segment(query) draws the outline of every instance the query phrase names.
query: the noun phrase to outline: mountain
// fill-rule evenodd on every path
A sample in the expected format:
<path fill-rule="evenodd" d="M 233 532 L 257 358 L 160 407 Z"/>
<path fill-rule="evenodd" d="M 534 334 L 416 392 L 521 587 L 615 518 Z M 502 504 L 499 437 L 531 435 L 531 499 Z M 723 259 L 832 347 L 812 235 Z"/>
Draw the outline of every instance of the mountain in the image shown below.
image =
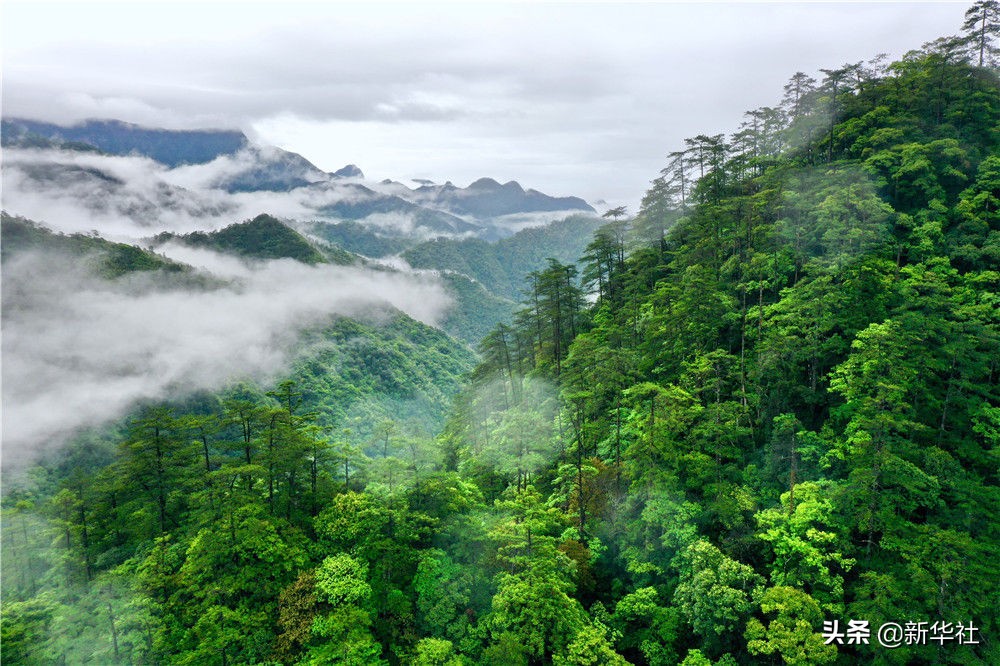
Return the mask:
<path fill-rule="evenodd" d="M 524 285 L 531 306 L 483 340 L 483 360 L 469 388 L 457 400 L 448 438 L 469 447 L 457 467 L 489 491 L 503 487 L 493 475 L 505 474 L 506 488 L 487 496 L 509 528 L 532 520 L 532 534 L 537 538 L 545 511 L 558 506 L 549 522 L 548 555 L 524 556 L 525 536 L 494 529 L 499 558 L 517 571 L 496 568 L 497 593 L 480 607 L 523 643 L 538 635 L 528 619 L 538 607 L 551 608 L 553 587 L 538 591 L 539 572 L 566 562 L 562 553 L 587 567 L 564 578 L 568 590 L 547 636 L 584 635 L 574 625 L 595 617 L 594 609 L 619 633 L 591 652 L 594 664 L 999 664 L 997 645 L 911 641 L 901 645 L 884 638 L 899 626 L 893 617 L 936 617 L 938 613 L 965 617 L 963 627 L 998 627 L 1000 592 L 994 553 L 1000 551 L 1000 80 L 995 62 L 987 68 L 962 53 L 958 39 L 935 40 L 885 68 L 875 63 L 825 70 L 822 83 L 797 72 L 784 90 L 800 91 L 794 104 L 758 109 L 747 114 L 764 121 L 729 137 L 704 135 L 685 140 L 687 151 L 661 171 L 635 220 L 612 223 L 593 239 L 584 274 L 597 297 L 588 304 L 569 269 L 555 263 Z M 572 663 L 582 642 L 565 649 L 559 637 L 522 651 L 521 663 Z M 873 630 L 870 646 L 842 639 L 830 618 L 862 618 Z M 510 439 L 528 424 L 560 435 L 558 449 L 533 436 L 531 447 Z M 519 640 L 495 633 L 483 656 L 507 656 Z M 532 390 L 541 377 L 559 387 L 550 407 Z M 996 3 L 976 3 L 968 15 L 974 30 Z M 711 156 L 696 183 L 697 157 Z"/>
<path fill-rule="evenodd" d="M 203 284 L 202 280 L 193 275 L 191 268 L 148 250 L 129 244 L 112 242 L 96 236 L 80 234 L 67 235 L 56 233 L 32 221 L 2 213 L 0 217 L 0 235 L 3 241 L 0 245 L 0 265 L 7 267 L 16 256 L 28 252 L 42 253 L 62 262 L 78 262 L 100 276 L 111 279 L 138 272 L 149 272 L 158 271 L 175 277 L 179 275 L 193 284 Z"/>
<path fill-rule="evenodd" d="M 232 215 L 238 206 L 233 200 L 219 197 L 206 189 L 185 187 L 165 181 L 156 171 L 137 173 L 133 165 L 120 163 L 123 158 L 78 151 L 67 152 L 63 147 L 57 152 L 7 147 L 4 151 L 2 178 L 5 210 L 20 215 L 53 223 L 57 221 L 74 226 L 74 231 L 86 232 L 116 225 L 122 219 L 139 228 L 165 226 L 164 220 L 187 220 L 199 225 L 222 216 Z"/>
<path fill-rule="evenodd" d="M 512 181 L 504 184 L 489 178 L 478 179 L 465 188 L 422 182 L 414 190 L 396 181 L 369 182 L 353 163 L 328 174 L 299 154 L 250 142 L 240 132 L 149 129 L 115 121 L 91 121 L 68 127 L 20 119 L 4 119 L 4 206 L 13 213 L 88 236 L 131 234 L 136 242 L 177 243 L 260 260 L 287 258 L 310 264 L 331 263 L 347 265 L 360 261 L 356 255 L 381 259 L 402 253 L 414 268 L 440 271 L 457 306 L 442 326 L 473 346 L 490 327 L 511 313 L 520 297 L 518 283 L 548 257 L 575 262 L 599 220 L 585 202 L 575 197 L 551 197 Z M 546 226 L 548 221 L 565 219 L 567 210 L 582 213 L 569 222 Z M 538 228 L 510 235 L 525 225 Z"/>
<path fill-rule="evenodd" d="M 562 263 L 576 263 L 583 254 L 594 233 L 605 222 L 601 218 L 577 215 L 539 227 L 522 230 L 511 236 L 491 242 L 476 238 L 459 239 L 439 238 L 429 240 L 406 249 L 401 255 L 413 268 L 432 269 L 457 272 L 474 279 L 495 295 L 520 302 L 525 278 L 528 273 L 541 267 L 550 256 Z"/>
<path fill-rule="evenodd" d="M 474 232 L 479 229 L 478 225 L 446 212 L 432 209 L 418 205 L 396 195 L 385 195 L 361 185 L 352 185 L 354 196 L 317 208 L 317 214 L 323 217 L 347 220 L 368 220 L 368 225 L 377 227 L 382 233 L 406 236 L 416 232 L 423 235 L 444 234 L 450 235 Z"/>
<path fill-rule="evenodd" d="M 173 242 L 241 257 L 260 260 L 291 259 L 307 264 L 330 263 L 345 265 L 357 264 L 362 259 L 336 244 L 336 238 L 312 240 L 272 216 L 262 214 L 251 220 L 232 224 L 216 232 L 195 232 L 181 235 L 164 232 L 153 238 L 155 248 Z M 499 322 L 510 319 L 517 305 L 508 298 L 495 294 L 467 275 L 444 269 L 439 275 L 455 305 L 450 308 L 440 325 L 443 331 L 473 346 Z M 394 270 L 383 266 L 382 270 Z"/>
<path fill-rule="evenodd" d="M 591 206 L 578 197 L 552 197 L 532 189 L 526 190 L 515 180 L 502 184 L 491 178 L 480 178 L 465 188 L 458 188 L 449 182 L 444 185 L 423 184 L 414 191 L 414 199 L 459 215 L 465 215 L 478 219 L 489 219 L 518 213 L 564 211 L 578 211 L 595 212 Z"/>
<path fill-rule="evenodd" d="M 209 162 L 223 155 L 231 155 L 248 146 L 250 141 L 239 131 L 215 130 L 172 130 L 147 128 L 114 120 L 90 120 L 73 126 L 63 126 L 25 119 L 10 118 L 0 121 L 4 147 L 23 147 L 42 141 L 55 146 L 66 143 L 90 146 L 104 153 L 114 155 L 143 155 L 171 167 L 187 164 L 200 164 Z"/>
<path fill-rule="evenodd" d="M 360 168 L 353 164 L 349 164 L 336 171 L 330 173 L 330 175 L 337 178 L 349 178 L 364 179 L 364 174 Z"/>
<path fill-rule="evenodd" d="M 305 400 L 329 428 L 347 417 L 396 418 L 410 430 L 428 437 L 439 430 L 451 396 L 475 359 L 468 345 L 401 312 L 392 302 L 407 304 L 407 297 L 394 298 L 394 288 L 411 288 L 407 276 L 374 267 L 317 265 L 328 260 L 320 248 L 274 218 L 264 215 L 210 234 L 171 236 L 169 240 L 240 257 L 293 260 L 305 266 L 259 262 L 234 275 L 197 270 L 150 250 L 89 235 L 56 233 L 34 222 L 4 213 L 0 219 L 4 333 L 5 377 L 23 381 L 24 365 L 93 383 L 93 389 L 123 407 L 115 386 L 141 401 L 145 391 L 129 387 L 155 384 L 142 379 L 149 372 L 174 396 L 201 390 L 198 365 L 181 370 L 180 360 L 192 353 L 209 363 L 211 338 L 236 344 L 243 329 L 272 328 L 248 347 L 224 352 L 247 353 L 245 368 L 263 360 L 268 367 L 280 367 L 307 389 Z M 19 395 L 9 403 L 11 386 L 46 396 L 44 385 L 25 386 L 15 380 L 5 386 L 5 404 L 12 418 L 5 425 L 5 443 L 24 444 L 6 428 L 25 414 Z M 444 303 L 447 295 L 424 280 L 417 292 Z M 93 322 L 105 319 L 110 327 L 95 338 Z M 355 428 L 358 437 L 369 437 L 374 421 Z M 243 368 L 229 369 L 233 381 L 247 378 Z M 460 325 L 471 326 L 468 313 L 452 315 Z M 18 353 L 26 348 L 44 352 L 29 358 Z M 176 383 L 184 375 L 191 385 L 187 390 Z M 116 409 L 101 404 L 100 414 Z M 227 380 L 222 376 L 213 379 L 219 386 Z M 70 419 L 74 410 L 63 404 Z"/>
<path fill-rule="evenodd" d="M 296 231 L 270 215 L 262 214 L 250 220 L 233 224 L 215 232 L 197 232 L 181 235 L 165 232 L 158 235 L 154 239 L 157 244 L 173 241 L 194 247 L 198 247 L 236 255 L 247 258 L 266 260 L 288 258 L 308 264 L 325 263 L 329 262 L 345 265 L 355 263 L 356 257 L 334 246 L 319 248 Z"/>
<path fill-rule="evenodd" d="M 414 268 L 439 271 L 459 305 L 443 321 L 444 330 L 475 345 L 496 323 L 510 320 L 523 297 L 524 280 L 529 273 L 542 267 L 550 256 L 561 263 L 573 264 L 579 261 L 594 233 L 605 222 L 601 218 L 579 215 L 521 231 L 511 236 L 495 240 L 440 237 L 424 241 L 382 235 L 357 222 L 309 222 L 302 226 L 306 233 L 329 242 L 344 250 L 366 257 L 383 258 L 398 255 Z"/>
<path fill-rule="evenodd" d="M 278 208 L 288 211 L 283 217 L 333 222 L 358 221 L 380 236 L 423 240 L 437 236 L 473 236 L 490 239 L 505 237 L 519 229 L 565 217 L 570 212 L 593 213 L 593 209 L 578 197 L 552 197 L 512 181 L 502 185 L 491 178 L 478 179 L 465 188 L 424 183 L 413 189 L 397 181 L 366 182 L 362 170 L 352 163 L 334 172 L 323 171 L 301 155 L 272 146 L 255 144 L 236 131 L 151 129 L 116 121 L 91 121 L 67 127 L 24 119 L 3 119 L 5 206 L 12 212 L 34 218 L 47 218 L 46 205 L 83 207 L 97 219 L 86 229 L 101 227 L 111 217 L 124 217 L 144 226 L 162 225 L 165 218 L 189 228 L 204 228 L 220 215 L 237 215 L 241 204 L 258 194 L 257 211 Z M 258 200 L 267 195 L 274 206 L 261 205 Z M 136 156 L 150 158 L 151 163 L 127 159 Z M 44 202 L 35 196 L 44 192 Z"/>
<path fill-rule="evenodd" d="M 233 156 L 234 169 L 209 184 L 230 193 L 249 192 L 287 192 L 295 189 L 329 181 L 330 175 L 322 171 L 301 155 L 272 147 L 260 146 L 250 146 Z"/>
<path fill-rule="evenodd" d="M 731 136 L 700 134 L 654 180 L 635 219 L 612 219 L 587 238 L 581 269 L 549 257 L 521 283 L 528 305 L 483 337 L 477 367 L 468 348 L 384 303 L 404 290 L 418 306 L 441 295 L 418 274 L 343 267 L 260 261 L 225 288 L 145 294 L 142 280 L 46 280 L 67 261 L 62 254 L 4 282 L 4 457 L 9 456 L 10 398 L 64 388 L 63 400 L 26 401 L 22 422 L 90 414 L 117 399 L 122 386 L 149 401 L 119 412 L 120 421 L 90 429 L 5 491 L 2 507 L 3 661 L 12 664 L 518 664 L 523 665 L 998 664 L 1000 507 L 1000 78 L 965 41 L 942 38 L 892 63 L 824 70 L 821 83 L 797 72 L 786 89 L 801 94 L 758 111 Z M 416 245 L 411 260 L 452 266 L 513 291 L 515 249 L 527 268 L 550 242 L 582 237 L 586 217 L 496 242 L 452 238 Z M 257 358 L 271 359 L 269 377 L 192 390 L 218 355 L 242 378 Z M 284 306 L 326 304 L 332 291 L 347 297 L 339 314 Z M 983 39 L 994 3 L 981 1 L 969 14 Z M 178 374 L 184 339 L 199 349 L 221 340 Z M 49 343 L 44 357 L 8 353 L 14 343 Z M 94 336 L 67 325 L 68 313 L 78 325 L 113 314 Z M 447 270 L 460 289 L 486 293 L 481 283 Z M 22 226 L 14 238 L 61 243 Z M 376 298 L 354 309 L 363 278 Z M 363 242 L 350 223 L 334 231 Z M 102 381 L 79 382 L 82 368 Z M 264 321 L 263 336 L 243 334 Z"/>

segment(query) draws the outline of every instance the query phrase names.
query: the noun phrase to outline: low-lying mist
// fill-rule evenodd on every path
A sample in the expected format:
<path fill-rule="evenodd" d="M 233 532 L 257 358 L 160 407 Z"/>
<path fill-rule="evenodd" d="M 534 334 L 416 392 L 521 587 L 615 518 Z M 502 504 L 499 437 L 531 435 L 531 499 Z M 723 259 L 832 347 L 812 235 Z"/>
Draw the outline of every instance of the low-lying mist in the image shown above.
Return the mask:
<path fill-rule="evenodd" d="M 157 273 L 137 273 L 113 280 L 101 279 L 85 269 L 84 262 L 53 253 L 23 252 L 3 263 L 3 390 L 3 463 L 5 470 L 21 468 L 59 445 L 80 428 L 97 425 L 122 416 L 140 401 L 170 399 L 197 390 L 216 390 L 239 378 L 267 382 L 287 368 L 302 330 L 324 323 L 334 316 L 363 317 L 391 306 L 426 324 L 435 324 L 451 304 L 447 291 L 434 275 L 382 271 L 359 267 L 309 266 L 288 259 L 250 264 L 208 251 L 167 245 L 164 252 L 225 280 L 224 286 L 212 288 L 184 286 Z"/>
<path fill-rule="evenodd" d="M 226 191 L 224 183 L 252 171 L 261 156 L 268 157 L 267 148 L 254 148 L 204 164 L 169 168 L 143 156 L 114 156 L 55 149 L 8 149 L 4 151 L 2 175 L 4 209 L 9 213 L 40 221 L 64 233 L 86 233 L 97 229 L 102 236 L 119 240 L 137 240 L 164 230 L 180 233 L 214 230 L 265 212 L 280 218 L 307 220 L 325 216 L 320 210 L 334 204 L 357 204 L 377 195 L 352 180 L 328 180 L 283 191 Z M 395 214 L 361 222 L 379 229 L 388 227 L 403 234 L 415 225 L 411 215 Z"/>

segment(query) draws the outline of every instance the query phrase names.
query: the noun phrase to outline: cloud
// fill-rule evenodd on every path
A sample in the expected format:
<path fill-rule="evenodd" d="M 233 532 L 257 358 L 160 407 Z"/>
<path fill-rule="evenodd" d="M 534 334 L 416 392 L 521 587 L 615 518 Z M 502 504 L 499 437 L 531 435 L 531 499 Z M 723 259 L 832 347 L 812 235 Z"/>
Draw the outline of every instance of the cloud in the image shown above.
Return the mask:
<path fill-rule="evenodd" d="M 880 51 L 899 54 L 959 27 L 964 7 L 951 3 L 730 3 L 721 12 L 715 3 L 639 3 L 627 5 L 429 5 L 364 7 L 360 4 L 249 4 L 234 12 L 231 5 L 85 5 L 61 8 L 58 22 L 45 5 L 15 4 L 4 13 L 4 112 L 65 121 L 98 115 L 168 127 L 256 127 L 271 141 L 305 154 L 328 170 L 357 161 L 378 178 L 408 175 L 467 182 L 485 174 L 532 183 L 547 192 L 610 199 L 628 196 L 632 209 L 670 151 L 683 146 L 683 137 L 736 130 L 745 110 L 776 103 L 790 74 L 871 58 Z"/>
<path fill-rule="evenodd" d="M 373 213 L 356 221 L 360 224 L 369 228 L 377 234 L 382 234 L 390 236 L 401 236 L 419 240 L 428 240 L 443 236 L 447 236 L 455 238 L 475 236 L 473 231 L 462 233 L 452 233 L 446 232 L 436 226 L 423 226 L 419 225 L 415 215 L 410 213 L 402 212 L 390 212 L 388 213 Z"/>
<path fill-rule="evenodd" d="M 539 227 L 577 215 L 593 215 L 587 211 L 575 210 L 565 210 L 561 211 L 549 211 L 526 213 L 517 213 L 491 218 L 488 225 L 499 230 L 505 235 L 511 235 L 522 230 Z"/>
<path fill-rule="evenodd" d="M 477 385 L 473 391 L 471 407 L 478 423 L 485 424 L 484 436 L 476 437 L 471 443 L 476 459 L 507 473 L 532 473 L 552 463 L 564 448 L 564 444 L 554 428 L 559 402 L 557 388 L 545 380 L 534 378 L 521 378 L 512 382 L 507 378 L 498 375 Z"/>
<path fill-rule="evenodd" d="M 5 149 L 2 176 L 4 210 L 42 222 L 62 232 L 86 232 L 97 229 L 105 236 L 120 239 L 136 239 L 164 228 L 179 231 L 211 228 L 214 220 L 236 217 L 242 212 L 236 202 L 221 192 L 206 188 L 192 189 L 172 185 L 164 180 L 166 168 L 152 160 L 142 157 L 116 157 L 70 151 Z"/>
<path fill-rule="evenodd" d="M 250 266 L 222 255 L 170 246 L 166 251 L 232 280 L 231 285 L 210 290 L 159 286 L 156 275 L 141 274 L 113 282 L 93 277 L 65 258 L 35 252 L 16 256 L 3 266 L 3 447 L 5 468 L 18 468 L 59 443 L 80 428 L 100 424 L 121 416 L 139 401 L 166 399 L 201 389 L 216 390 L 239 378 L 267 381 L 286 369 L 300 333 L 335 316 L 367 317 L 389 305 L 433 326 L 452 304 L 444 287 L 434 275 L 394 273 L 354 267 L 308 266 L 286 259 Z"/>
<path fill-rule="evenodd" d="M 163 230 L 185 233 L 196 230 L 213 230 L 266 213 L 285 219 L 306 220 L 322 217 L 318 210 L 337 203 L 358 204 L 377 198 L 379 194 L 355 181 L 324 180 L 321 172 L 293 165 L 286 175 L 320 179 L 311 185 L 284 192 L 255 191 L 230 193 L 218 188 L 230 180 L 290 157 L 271 147 L 254 146 L 235 154 L 221 156 L 209 163 L 168 168 L 148 158 L 104 155 L 62 150 L 5 149 L 2 176 L 4 209 L 67 233 L 98 231 L 103 236 L 125 241 L 137 241 Z M 359 221 L 380 229 L 413 230 L 413 216 L 389 214 Z"/>

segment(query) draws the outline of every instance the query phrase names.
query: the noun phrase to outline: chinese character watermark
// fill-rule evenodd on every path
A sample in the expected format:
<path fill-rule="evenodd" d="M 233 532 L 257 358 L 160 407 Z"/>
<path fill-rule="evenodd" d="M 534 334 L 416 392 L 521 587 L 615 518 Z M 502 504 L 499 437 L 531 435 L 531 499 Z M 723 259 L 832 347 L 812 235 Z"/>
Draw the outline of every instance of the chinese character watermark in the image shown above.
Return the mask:
<path fill-rule="evenodd" d="M 956 622 L 936 621 L 932 623 L 925 621 L 907 621 L 902 624 L 895 622 L 886 622 L 881 624 L 875 633 L 876 642 L 882 647 L 892 649 L 902 646 L 926 645 L 935 644 L 939 646 L 953 642 L 960 645 L 979 645 L 978 634 L 979 629 L 971 622 Z M 823 622 L 822 636 L 825 644 L 848 645 L 869 645 L 872 633 L 869 621 L 849 619 L 846 627 L 842 628 L 839 620 L 828 620 Z"/>

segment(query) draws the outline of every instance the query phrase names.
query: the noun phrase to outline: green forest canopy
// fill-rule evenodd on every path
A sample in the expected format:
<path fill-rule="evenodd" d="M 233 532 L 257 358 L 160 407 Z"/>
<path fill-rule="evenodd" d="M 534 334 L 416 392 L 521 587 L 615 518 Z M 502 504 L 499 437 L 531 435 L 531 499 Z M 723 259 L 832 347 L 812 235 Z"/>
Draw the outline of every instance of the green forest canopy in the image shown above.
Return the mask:
<path fill-rule="evenodd" d="M 363 438 L 344 432 L 337 393 L 308 404 L 323 373 L 305 373 L 267 388 L 246 386 L 187 405 L 150 405 L 106 438 L 79 440 L 66 463 L 39 468 L 35 487 L 6 493 L 3 506 L 3 660 L 18 663 L 324 664 L 655 664 L 998 663 L 1000 515 L 1000 152 L 1000 90 L 993 65 L 998 3 L 976 2 L 963 38 L 939 39 L 891 64 L 875 61 L 793 76 L 779 105 L 753 111 L 732 137 L 696 135 L 670 156 L 635 217 L 609 220 L 586 247 L 582 268 L 552 259 L 529 272 L 518 313 L 483 339 L 480 364 L 454 400 L 446 424 L 434 440 L 408 431 L 393 414 L 368 420 Z M 374 347 L 343 390 L 374 380 L 389 391 L 411 371 L 400 357 Z M 870 643 L 828 642 L 824 623 L 869 622 Z M 874 632 L 886 622 L 927 624 L 896 649 L 881 647 Z M 447 343 L 421 332 L 446 355 Z"/>

